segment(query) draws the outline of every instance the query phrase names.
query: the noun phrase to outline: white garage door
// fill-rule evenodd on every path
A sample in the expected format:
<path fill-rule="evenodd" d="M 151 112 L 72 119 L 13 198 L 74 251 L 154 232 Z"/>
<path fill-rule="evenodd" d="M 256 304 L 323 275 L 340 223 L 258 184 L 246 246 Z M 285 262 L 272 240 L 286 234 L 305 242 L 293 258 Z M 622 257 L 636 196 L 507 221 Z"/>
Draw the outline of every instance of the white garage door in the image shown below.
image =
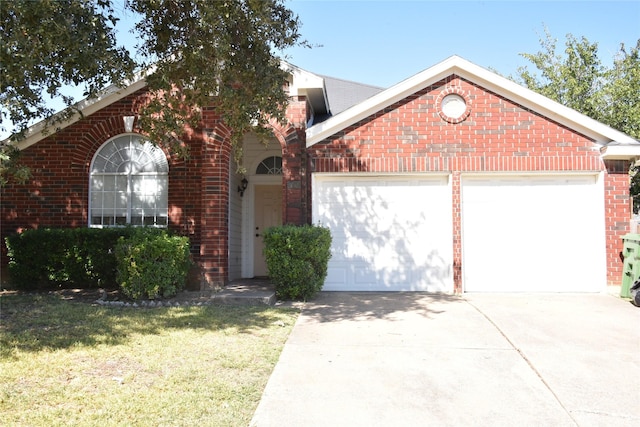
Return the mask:
<path fill-rule="evenodd" d="M 508 292 L 594 292 L 603 290 L 606 285 L 606 260 L 604 238 L 604 214 L 602 189 L 595 175 L 556 175 L 548 176 L 462 178 L 462 189 L 463 290 L 467 292 L 481 291 Z"/>
<path fill-rule="evenodd" d="M 313 190 L 313 222 L 329 227 L 332 235 L 332 257 L 329 262 L 328 275 L 323 289 L 331 291 L 413 291 L 452 292 L 452 242 L 451 193 L 447 176 L 405 176 L 401 177 L 379 176 L 366 177 L 314 175 Z"/>

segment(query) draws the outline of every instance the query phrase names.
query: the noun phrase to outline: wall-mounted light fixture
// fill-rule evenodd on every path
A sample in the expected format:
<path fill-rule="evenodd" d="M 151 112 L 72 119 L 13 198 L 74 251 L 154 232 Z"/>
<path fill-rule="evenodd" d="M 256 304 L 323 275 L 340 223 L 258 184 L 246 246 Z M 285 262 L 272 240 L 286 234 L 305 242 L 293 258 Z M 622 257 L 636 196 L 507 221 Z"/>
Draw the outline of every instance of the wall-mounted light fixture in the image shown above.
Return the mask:
<path fill-rule="evenodd" d="M 135 118 L 135 116 L 124 116 L 123 118 L 125 131 L 129 133 L 133 131 L 133 127 Z"/>
<path fill-rule="evenodd" d="M 241 183 L 237 188 L 238 192 L 242 198 L 244 194 L 244 193 L 248 186 L 248 180 L 244 177 L 241 182 Z"/>

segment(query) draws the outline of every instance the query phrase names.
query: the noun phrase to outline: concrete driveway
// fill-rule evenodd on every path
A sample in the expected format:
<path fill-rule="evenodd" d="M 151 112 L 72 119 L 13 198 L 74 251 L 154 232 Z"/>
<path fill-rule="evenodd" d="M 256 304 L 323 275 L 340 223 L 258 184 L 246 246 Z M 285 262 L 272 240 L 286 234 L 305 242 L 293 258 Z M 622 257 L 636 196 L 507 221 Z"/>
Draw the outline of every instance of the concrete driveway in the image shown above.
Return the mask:
<path fill-rule="evenodd" d="M 306 304 L 283 350 L 252 421 L 251 426 L 400 426 L 457 425 L 640 426 L 640 309 L 611 295 L 523 294 L 467 294 L 463 297 L 408 293 L 341 293 L 325 292 Z"/>

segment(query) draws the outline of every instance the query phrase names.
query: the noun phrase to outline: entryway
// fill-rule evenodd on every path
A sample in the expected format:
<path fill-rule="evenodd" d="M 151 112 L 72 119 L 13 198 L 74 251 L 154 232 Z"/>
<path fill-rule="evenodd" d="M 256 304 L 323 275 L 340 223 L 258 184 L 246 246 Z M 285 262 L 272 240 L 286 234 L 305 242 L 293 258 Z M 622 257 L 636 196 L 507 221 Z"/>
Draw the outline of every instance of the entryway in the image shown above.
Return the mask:
<path fill-rule="evenodd" d="M 231 280 L 257 278 L 265 278 L 268 274 L 263 253 L 264 247 L 263 236 L 264 230 L 270 227 L 282 224 L 283 214 L 282 210 L 283 198 L 282 153 L 278 141 L 274 139 L 266 146 L 258 141 L 255 135 L 249 135 L 245 138 L 244 147 L 244 159 L 247 169 L 245 176 L 247 183 L 247 187 L 241 200 L 241 226 L 236 230 L 242 237 L 237 246 L 238 255 L 237 259 L 241 265 L 241 272 Z"/>
<path fill-rule="evenodd" d="M 263 234 L 265 229 L 282 224 L 282 185 L 255 185 L 254 189 L 254 232 L 253 241 L 254 277 L 266 277 L 268 274 L 264 256 L 264 245 Z"/>

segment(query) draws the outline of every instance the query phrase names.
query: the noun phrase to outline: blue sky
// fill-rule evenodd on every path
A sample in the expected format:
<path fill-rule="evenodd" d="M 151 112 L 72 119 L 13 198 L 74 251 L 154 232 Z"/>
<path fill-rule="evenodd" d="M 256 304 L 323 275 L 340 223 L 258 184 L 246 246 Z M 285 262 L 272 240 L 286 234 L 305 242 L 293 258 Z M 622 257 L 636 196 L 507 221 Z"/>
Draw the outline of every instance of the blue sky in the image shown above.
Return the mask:
<path fill-rule="evenodd" d="M 483 67 L 493 69 L 505 76 L 514 75 L 518 67 L 529 64 L 519 53 L 535 53 L 541 49 L 539 39 L 544 36 L 545 25 L 557 42 L 557 52 L 563 52 L 567 33 L 571 33 L 577 38 L 584 36 L 591 42 L 598 42 L 599 56 L 605 65 L 609 65 L 621 42 L 633 47 L 640 38 L 640 1 L 419 1 L 380 1 L 370 0 L 348 1 L 291 0 L 284 3 L 298 14 L 302 23 L 301 33 L 310 43 L 323 46 L 311 49 L 295 48 L 285 52 L 290 62 L 311 72 L 384 87 L 389 87 L 455 54 Z"/>
<path fill-rule="evenodd" d="M 640 1 L 533 1 L 441 1 L 425 0 L 403 1 L 363 0 L 285 0 L 285 4 L 298 15 L 302 24 L 300 31 L 304 39 L 317 47 L 311 49 L 299 47 L 283 52 L 289 62 L 311 72 L 382 87 L 389 87 L 406 79 L 453 55 L 458 55 L 480 66 L 492 69 L 506 76 L 515 75 L 518 67 L 529 64 L 520 54 L 538 52 L 545 27 L 558 41 L 557 52 L 563 52 L 567 33 L 599 43 L 599 58 L 608 66 L 623 41 L 628 46 L 634 46 L 640 37 Z M 122 20 L 118 25 L 118 43 L 132 49 L 136 42 L 127 30 L 133 26 L 131 12 L 122 13 L 124 0 L 114 0 L 115 9 L 120 12 Z M 54 101 L 49 104 L 57 109 L 63 107 L 63 103 Z M 71 92 L 79 101 L 82 91 L 78 89 Z M 0 130 L 0 140 L 9 135 Z"/>

